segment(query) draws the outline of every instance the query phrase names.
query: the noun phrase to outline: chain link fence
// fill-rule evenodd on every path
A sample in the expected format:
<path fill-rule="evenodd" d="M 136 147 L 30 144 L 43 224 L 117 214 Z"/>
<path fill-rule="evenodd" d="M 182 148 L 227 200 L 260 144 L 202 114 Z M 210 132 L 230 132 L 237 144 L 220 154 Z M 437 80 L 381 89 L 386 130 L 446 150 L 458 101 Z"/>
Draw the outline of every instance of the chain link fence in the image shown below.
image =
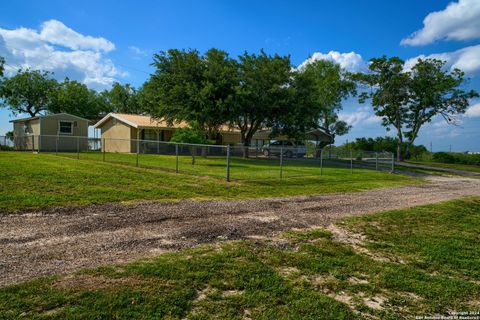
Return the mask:
<path fill-rule="evenodd" d="M 353 174 L 364 169 L 388 171 L 393 173 L 395 164 L 393 154 L 389 152 L 372 152 L 331 148 L 320 149 L 313 146 L 287 147 L 275 147 L 271 146 L 255 147 L 189 144 L 147 140 L 91 138 L 61 135 L 62 136 L 31 135 L 9 139 L 0 135 L 0 149 L 7 150 L 28 151 L 38 153 L 54 154 L 59 156 L 77 159 L 99 161 L 138 167 L 160 169 L 173 172 L 212 176 L 224 178 L 228 181 L 233 180 L 258 180 L 276 178 L 288 178 L 306 176 L 317 176 L 325 174 L 335 174 L 338 170 L 347 171 Z"/>

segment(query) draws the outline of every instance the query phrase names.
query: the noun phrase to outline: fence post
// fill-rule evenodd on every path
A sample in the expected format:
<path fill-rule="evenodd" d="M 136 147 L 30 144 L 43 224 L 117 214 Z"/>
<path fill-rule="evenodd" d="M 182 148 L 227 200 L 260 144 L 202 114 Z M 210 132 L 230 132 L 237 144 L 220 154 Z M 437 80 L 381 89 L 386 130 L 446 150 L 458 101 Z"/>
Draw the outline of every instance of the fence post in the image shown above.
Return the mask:
<path fill-rule="evenodd" d="M 34 153 L 34 146 L 35 144 L 34 141 L 35 143 L 34 139 L 34 135 L 32 135 L 32 153 Z"/>
<path fill-rule="evenodd" d="M 375 152 L 375 170 L 378 170 L 378 152 Z"/>
<path fill-rule="evenodd" d="M 280 179 L 284 178 L 283 177 L 283 147 L 281 147 L 280 150 Z"/>
<path fill-rule="evenodd" d="M 106 140 L 104 137 L 102 140 L 102 144 L 103 154 L 102 152 L 103 156 L 103 162 L 105 162 L 106 145 L 105 142 L 106 144 Z"/>
<path fill-rule="evenodd" d="M 321 168 L 320 172 L 320 175 L 323 175 L 323 149 L 320 149 L 320 170 Z"/>
<path fill-rule="evenodd" d="M 37 153 L 40 153 L 41 151 L 41 135 L 38 135 L 38 142 L 37 149 Z"/>
<path fill-rule="evenodd" d="M 77 136 L 77 160 L 79 159 L 80 155 L 79 156 L 80 149 L 79 144 L 80 146 L 80 141 L 79 143 L 80 138 L 81 137 Z"/>
<path fill-rule="evenodd" d="M 180 172 L 179 171 L 179 153 L 178 144 L 175 144 L 175 148 L 176 162 L 176 173 Z"/>
<path fill-rule="evenodd" d="M 350 150 L 350 166 L 351 172 L 353 175 L 353 152 L 354 151 Z"/>
<path fill-rule="evenodd" d="M 228 183 L 230 180 L 230 145 L 227 146 L 227 151 L 226 168 L 226 179 Z"/>
<path fill-rule="evenodd" d="M 55 151 L 56 155 L 58 156 L 58 141 L 59 137 L 57 134 L 56 139 L 56 143 L 55 148 L 56 146 Z"/>
<path fill-rule="evenodd" d="M 136 146 L 137 144 L 136 153 L 136 167 L 140 166 L 139 165 L 139 147 L 140 143 L 138 142 L 140 142 L 138 138 L 137 137 L 137 141 Z"/>
<path fill-rule="evenodd" d="M 392 153 L 391 166 L 391 172 L 394 173 L 395 160 L 394 153 Z"/>

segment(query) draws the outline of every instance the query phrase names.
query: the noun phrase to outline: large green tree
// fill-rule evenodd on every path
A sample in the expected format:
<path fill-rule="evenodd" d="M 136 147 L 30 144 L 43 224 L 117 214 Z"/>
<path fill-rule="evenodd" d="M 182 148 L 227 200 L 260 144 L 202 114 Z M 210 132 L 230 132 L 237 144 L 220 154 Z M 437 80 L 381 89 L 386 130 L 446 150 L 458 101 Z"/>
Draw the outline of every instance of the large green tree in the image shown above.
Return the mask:
<path fill-rule="evenodd" d="M 360 102 L 364 102 L 370 98 L 376 116 L 382 118 L 382 125 L 389 131 L 392 126 L 396 130 L 397 142 L 397 160 L 402 160 L 402 146 L 404 138 L 403 130 L 407 120 L 408 108 L 408 104 L 410 100 L 409 84 L 410 80 L 410 74 L 404 71 L 404 61 L 397 57 L 388 58 L 384 57 L 371 59 L 369 67 L 371 73 L 356 75 L 361 82 L 370 86 L 371 90 L 367 92 L 363 92 L 360 97 Z"/>
<path fill-rule="evenodd" d="M 56 90 L 58 90 L 58 82 L 52 78 L 52 73 L 44 71 L 25 69 L 20 69 L 17 74 L 11 77 L 4 79 L 0 88 L 0 97 L 3 101 L 3 105 L 7 107 L 15 114 L 27 113 L 31 116 L 37 116 L 43 112 L 47 112 L 52 105 Z"/>
<path fill-rule="evenodd" d="M 216 49 L 211 49 L 201 56 L 197 50 L 182 50 L 172 49 L 155 55 L 153 64 L 157 70 L 144 85 L 141 94 L 141 100 L 144 107 L 152 116 L 164 119 L 171 123 L 184 120 L 190 123 L 197 123 L 202 129 L 206 131 L 210 139 L 214 139 L 220 126 L 228 121 L 231 114 L 232 99 L 237 81 L 236 61 L 230 58 L 226 52 Z"/>
<path fill-rule="evenodd" d="M 295 131 L 300 132 L 310 129 L 315 129 L 319 128 L 331 136 L 334 142 L 336 136 L 348 133 L 351 127 L 345 121 L 339 120 L 338 113 L 342 108 L 342 101 L 351 95 L 356 95 L 356 84 L 351 75 L 340 67 L 340 65 L 330 61 L 322 60 L 317 60 L 307 65 L 296 72 L 292 88 L 294 91 L 294 102 L 295 108 L 291 108 L 296 112 L 295 127 Z M 329 142 L 322 142 L 320 146 L 323 147 Z"/>
<path fill-rule="evenodd" d="M 236 87 L 234 103 L 232 113 L 232 123 L 240 130 L 241 136 L 241 141 L 244 146 L 250 146 L 254 134 L 261 128 L 274 127 L 282 128 L 281 119 L 287 119 L 285 115 L 292 111 L 288 110 L 292 105 L 290 89 L 292 78 L 292 69 L 289 56 L 268 55 L 262 50 L 259 55 L 245 53 L 239 57 L 239 81 Z"/>
<path fill-rule="evenodd" d="M 434 117 L 441 116 L 449 123 L 453 123 L 455 116 L 465 112 L 469 104 L 469 99 L 477 97 L 478 93 L 472 90 L 467 92 L 462 89 L 464 81 L 464 74 L 460 69 L 446 70 L 444 61 L 433 59 L 419 59 L 411 71 L 405 71 L 405 62 L 397 57 L 388 58 L 384 57 L 372 59 L 369 67 L 371 73 L 356 75 L 360 81 L 371 86 L 371 91 L 362 93 L 360 101 L 364 102 L 370 97 L 376 115 L 382 118 L 382 123 L 389 131 L 392 126 L 396 131 L 397 141 L 397 160 L 400 161 L 409 154 L 409 150 L 418 136 L 420 130 L 425 123 L 431 122 Z"/>
<path fill-rule="evenodd" d="M 411 148 L 419 134 L 420 130 L 424 124 L 431 122 L 434 117 L 440 115 L 448 124 L 455 124 L 455 119 L 456 115 L 465 113 L 471 99 L 479 96 L 475 90 L 467 91 L 461 90 L 464 80 L 464 72 L 456 68 L 451 71 L 445 71 L 445 61 L 434 59 L 419 59 L 411 71 L 411 78 L 409 84 L 411 98 L 406 119 L 406 130 L 404 134 L 406 138 L 406 156 L 408 156 Z"/>
<path fill-rule="evenodd" d="M 49 112 L 54 113 L 58 113 L 63 112 L 71 114 L 93 120 L 98 119 L 100 114 L 104 112 L 107 107 L 106 101 L 102 97 L 102 96 L 95 91 L 89 88 L 84 84 L 77 81 L 66 78 L 63 82 L 59 84 L 58 89 L 54 92 L 52 92 L 52 102 L 48 109 Z"/>
<path fill-rule="evenodd" d="M 137 90 L 129 84 L 123 85 L 117 82 L 115 82 L 110 90 L 105 93 L 109 103 L 111 111 L 122 113 L 140 114 L 143 111 L 139 102 Z"/>

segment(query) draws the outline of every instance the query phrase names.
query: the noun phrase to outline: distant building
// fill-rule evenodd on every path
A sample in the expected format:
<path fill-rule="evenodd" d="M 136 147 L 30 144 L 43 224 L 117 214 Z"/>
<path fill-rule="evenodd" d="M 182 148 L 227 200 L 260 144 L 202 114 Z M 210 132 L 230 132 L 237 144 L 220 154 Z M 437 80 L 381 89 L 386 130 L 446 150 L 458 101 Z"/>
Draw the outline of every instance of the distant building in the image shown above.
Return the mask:
<path fill-rule="evenodd" d="M 88 149 L 88 132 L 89 120 L 80 117 L 65 113 L 59 113 L 12 120 L 13 125 L 14 143 L 15 150 L 48 151 L 75 151 L 77 150 L 82 151 Z"/>

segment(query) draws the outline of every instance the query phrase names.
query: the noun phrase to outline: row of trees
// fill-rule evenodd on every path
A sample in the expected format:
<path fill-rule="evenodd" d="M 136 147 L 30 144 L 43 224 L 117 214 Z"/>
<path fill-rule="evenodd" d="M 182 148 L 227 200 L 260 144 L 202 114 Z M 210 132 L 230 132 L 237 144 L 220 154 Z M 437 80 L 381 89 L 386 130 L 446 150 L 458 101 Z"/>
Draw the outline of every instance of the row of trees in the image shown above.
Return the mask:
<path fill-rule="evenodd" d="M 293 69 L 289 56 L 269 55 L 262 51 L 258 54 L 245 53 L 236 59 L 231 58 L 224 50 L 211 49 L 202 55 L 196 50 L 180 50 L 172 49 L 155 55 L 153 64 L 157 70 L 144 85 L 141 91 L 140 100 L 145 111 L 156 117 L 165 119 L 169 122 L 184 121 L 197 124 L 207 133 L 209 139 L 215 139 L 221 126 L 227 124 L 240 130 L 242 142 L 245 146 L 249 145 L 255 133 L 262 128 L 271 128 L 274 134 L 285 134 L 293 138 L 300 138 L 309 130 L 321 127 L 332 136 L 346 133 L 349 128 L 346 123 L 338 119 L 337 112 L 341 107 L 341 101 L 349 95 L 355 93 L 355 84 L 351 76 L 334 63 L 326 61 L 317 61 L 300 70 Z"/>
<path fill-rule="evenodd" d="M 26 114 L 33 116 L 45 113 L 54 113 L 65 112 L 96 121 L 102 115 L 109 112 L 122 112 L 135 113 L 139 111 L 139 107 L 136 90 L 129 85 L 114 84 L 111 89 L 100 92 L 90 89 L 84 84 L 67 78 L 60 82 L 54 79 L 53 74 L 45 71 L 25 69 L 18 71 L 14 76 L 3 78 L 3 58 L 0 62 L 0 84 L 0 103 L 10 109 L 13 114 Z"/>
<path fill-rule="evenodd" d="M 398 143 L 397 139 L 393 137 L 386 136 L 384 137 L 368 138 L 366 137 L 356 138 L 355 141 L 349 142 L 345 144 L 345 148 L 350 149 L 363 151 L 382 152 L 386 152 L 384 151 L 395 153 L 397 152 L 397 147 Z M 416 158 L 422 154 L 427 152 L 427 148 L 422 145 L 412 145 L 409 150 L 411 158 Z M 401 150 L 404 154 L 406 146 L 404 144 Z"/>
<path fill-rule="evenodd" d="M 220 127 L 226 125 L 240 129 L 243 145 L 249 145 L 255 133 L 262 128 L 270 128 L 273 135 L 285 134 L 294 139 L 301 139 L 308 130 L 320 128 L 333 137 L 347 133 L 351 127 L 337 116 L 344 100 L 360 91 L 359 102 L 371 101 L 375 114 L 380 117 L 387 130 L 396 129 L 396 151 L 398 160 L 409 155 L 422 127 L 440 114 L 449 123 L 454 123 L 455 116 L 465 112 L 470 99 L 478 96 L 477 91 L 463 91 L 464 73 L 457 69 L 450 71 L 445 68 L 445 62 L 434 59 L 420 59 L 410 71 L 406 70 L 405 62 L 397 57 L 388 57 L 375 58 L 370 61 L 368 72 L 353 74 L 341 69 L 339 65 L 328 61 L 315 61 L 301 68 L 293 68 L 289 56 L 269 55 L 262 51 L 257 54 L 245 53 L 234 60 L 224 51 L 213 48 L 201 55 L 197 50 L 171 50 L 154 55 L 152 64 L 156 69 L 139 90 L 127 85 L 114 84 L 111 90 L 99 92 L 88 89 L 84 84 L 67 79 L 58 83 L 49 72 L 26 69 L 9 78 L 3 77 L 3 59 L 0 60 L 0 99 L 15 113 L 27 113 L 33 116 L 43 112 L 67 112 L 94 120 L 106 112 L 146 113 L 171 123 L 185 121 L 198 130 L 203 131 L 209 139 L 216 140 Z"/>
<path fill-rule="evenodd" d="M 326 61 L 317 61 L 300 70 L 293 69 L 289 56 L 269 55 L 262 51 L 258 54 L 244 54 L 236 59 L 231 58 L 224 50 L 211 49 L 202 55 L 196 50 L 172 50 L 154 55 L 156 71 L 138 91 L 128 85 L 115 84 L 109 91 L 98 92 L 88 89 L 84 84 L 67 79 L 60 83 L 55 80 L 52 73 L 26 69 L 9 78 L 4 78 L 0 86 L 0 97 L 13 113 L 26 113 L 32 116 L 46 112 L 66 112 L 91 119 L 96 119 L 107 112 L 147 113 L 154 117 L 165 119 L 170 123 L 185 121 L 205 132 L 210 140 L 215 140 L 221 126 L 231 126 L 240 129 L 243 145 L 250 145 L 253 135 L 262 128 L 271 128 L 274 134 L 284 134 L 296 139 L 301 139 L 304 133 L 312 129 L 321 128 L 333 137 L 346 133 L 350 128 L 344 121 L 340 121 L 337 114 L 343 99 L 356 93 L 352 76 L 334 63 Z"/>

